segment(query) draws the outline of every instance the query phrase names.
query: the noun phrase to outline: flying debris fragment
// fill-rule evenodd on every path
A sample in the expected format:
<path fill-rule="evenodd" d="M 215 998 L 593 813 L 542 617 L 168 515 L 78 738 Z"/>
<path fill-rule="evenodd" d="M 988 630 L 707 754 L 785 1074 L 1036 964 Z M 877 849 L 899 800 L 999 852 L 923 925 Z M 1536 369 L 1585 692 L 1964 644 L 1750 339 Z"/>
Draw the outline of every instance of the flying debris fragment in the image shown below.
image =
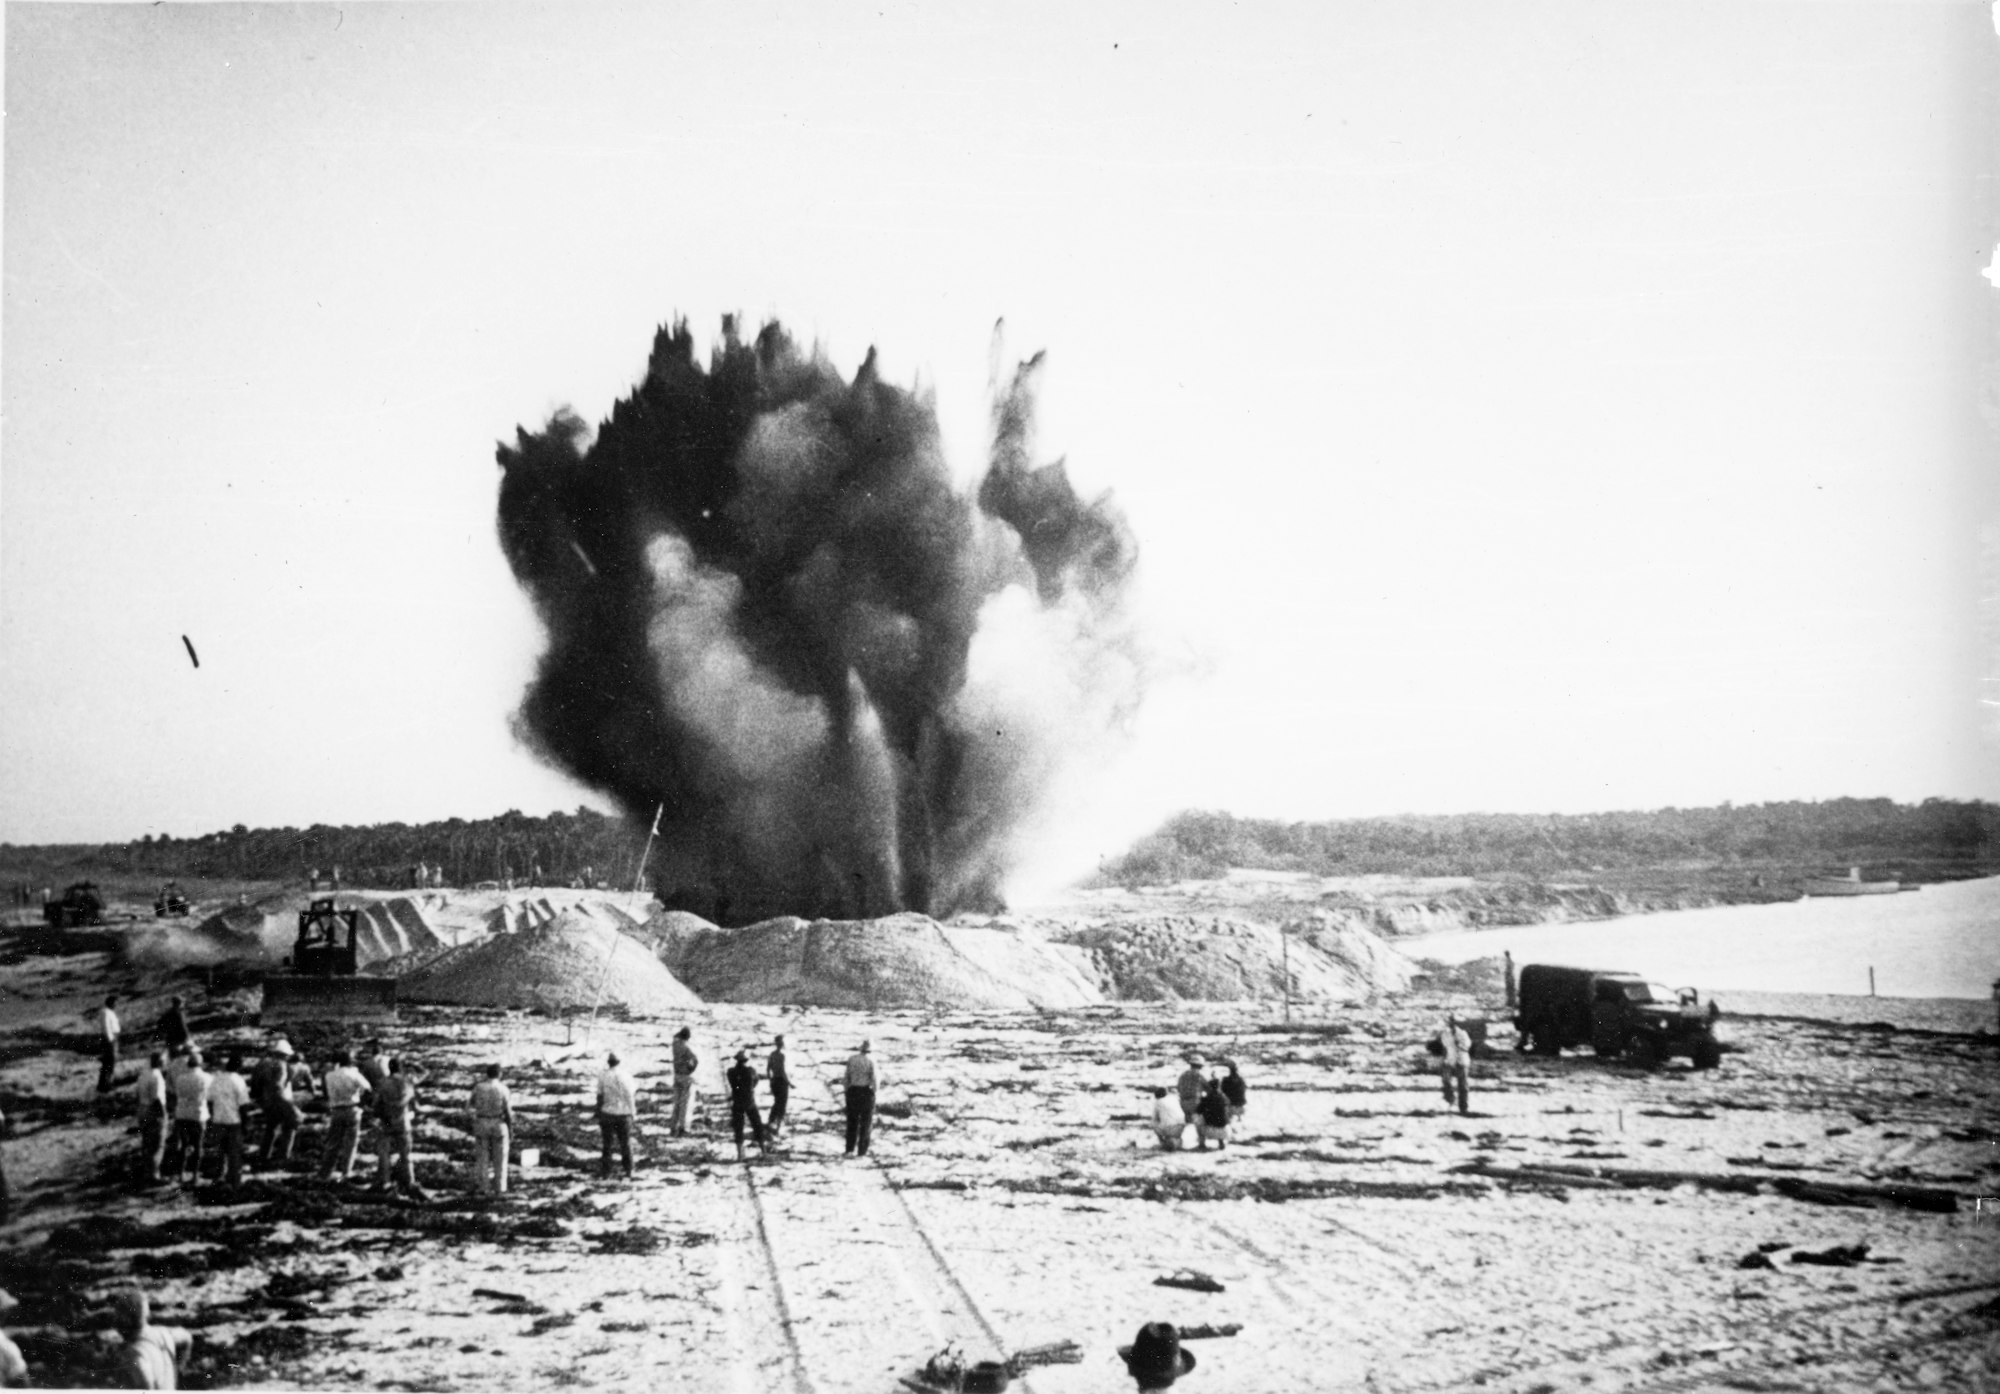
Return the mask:
<path fill-rule="evenodd" d="M 197 653 L 188 636 L 183 634 L 181 638 L 193 666 L 197 669 L 201 666 Z"/>

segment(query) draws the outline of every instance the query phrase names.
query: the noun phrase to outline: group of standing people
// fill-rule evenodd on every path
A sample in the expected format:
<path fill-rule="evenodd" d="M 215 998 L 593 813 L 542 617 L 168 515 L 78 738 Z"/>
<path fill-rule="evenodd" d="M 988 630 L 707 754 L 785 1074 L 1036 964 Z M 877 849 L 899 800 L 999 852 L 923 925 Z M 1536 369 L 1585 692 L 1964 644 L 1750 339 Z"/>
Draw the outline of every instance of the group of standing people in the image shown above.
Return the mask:
<path fill-rule="evenodd" d="M 1188 1128 L 1195 1128 L 1198 1145 L 1195 1150 L 1209 1151 L 1211 1142 L 1219 1149 L 1227 1146 L 1228 1128 L 1241 1117 L 1247 1105 L 1247 1084 L 1235 1059 L 1220 1060 L 1227 1073 L 1213 1073 L 1206 1069 L 1204 1056 L 1191 1052 L 1171 1094 L 1163 1087 L 1154 1087 L 1155 1104 L 1152 1125 L 1163 1150 L 1182 1150 Z"/>

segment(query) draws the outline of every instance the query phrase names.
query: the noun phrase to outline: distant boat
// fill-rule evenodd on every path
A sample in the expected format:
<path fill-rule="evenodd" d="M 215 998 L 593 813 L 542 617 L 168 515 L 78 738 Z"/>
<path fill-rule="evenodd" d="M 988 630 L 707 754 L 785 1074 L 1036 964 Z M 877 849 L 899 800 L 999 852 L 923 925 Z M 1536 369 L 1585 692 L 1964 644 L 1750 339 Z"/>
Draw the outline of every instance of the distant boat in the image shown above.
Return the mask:
<path fill-rule="evenodd" d="M 1863 881 L 1859 866 L 1852 866 L 1845 876 L 1817 875 L 1804 878 L 1803 890 L 1806 896 L 1853 896 L 1896 893 L 1902 888 L 1897 880 Z"/>

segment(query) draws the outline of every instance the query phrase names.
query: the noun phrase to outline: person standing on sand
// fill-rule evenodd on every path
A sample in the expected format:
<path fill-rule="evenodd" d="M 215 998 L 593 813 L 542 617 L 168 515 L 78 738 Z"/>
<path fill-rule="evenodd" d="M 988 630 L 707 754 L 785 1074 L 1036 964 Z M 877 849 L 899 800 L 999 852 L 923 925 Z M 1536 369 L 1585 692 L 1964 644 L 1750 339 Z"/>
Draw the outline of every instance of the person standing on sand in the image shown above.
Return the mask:
<path fill-rule="evenodd" d="M 1227 1147 L 1228 1105 L 1222 1093 L 1219 1080 L 1209 1080 L 1198 1103 L 1197 1133 L 1199 1145 L 1197 1150 L 1206 1151 L 1212 1139 L 1219 1150 Z"/>
<path fill-rule="evenodd" d="M 470 1100 L 474 1118 L 473 1180 L 476 1190 L 483 1194 L 505 1194 L 508 1188 L 508 1169 L 512 1122 L 511 1098 L 500 1078 L 501 1066 L 495 1063 L 487 1065 L 484 1079 L 473 1087 Z"/>
<path fill-rule="evenodd" d="M 731 1125 L 738 1160 L 744 1160 L 743 1133 L 746 1120 L 749 1124 L 753 1138 L 762 1153 L 768 1153 L 767 1134 L 755 1100 L 755 1087 L 758 1077 L 754 1067 L 748 1063 L 748 1051 L 738 1050 L 734 1064 L 725 1076 L 730 1091 Z"/>
<path fill-rule="evenodd" d="M 1203 1070 L 1203 1057 L 1198 1054 L 1189 1054 L 1187 1067 L 1177 1079 L 1177 1091 L 1184 1118 L 1184 1125 L 1198 1125 L 1199 1106 L 1206 1082 Z"/>
<path fill-rule="evenodd" d="M 384 1061 L 385 1071 L 382 1084 L 375 1097 L 375 1108 L 378 1125 L 377 1178 L 374 1189 L 387 1190 L 393 1182 L 398 1190 L 419 1201 L 430 1199 L 416 1182 L 413 1164 L 413 1121 L 417 1100 L 414 1084 L 403 1072 L 400 1059 L 389 1058 Z"/>
<path fill-rule="evenodd" d="M 193 1336 L 184 1328 L 150 1325 L 148 1301 L 144 1292 L 135 1288 L 120 1295 L 116 1308 L 116 1327 L 124 1342 L 112 1355 L 115 1381 L 119 1387 L 153 1390 L 176 1390 L 179 1367 L 192 1352 Z"/>
<path fill-rule="evenodd" d="M 283 1166 L 289 1161 L 303 1116 L 295 1098 L 298 1081 L 291 1044 L 280 1038 L 253 1072 L 250 1081 L 253 1094 L 263 1114 L 263 1131 L 258 1167 L 264 1170 Z M 306 1088 L 310 1090 L 311 1071 L 305 1070 Z"/>
<path fill-rule="evenodd" d="M 336 1055 L 334 1067 L 325 1074 L 324 1085 L 329 1107 L 329 1128 L 322 1147 L 317 1173 L 319 1179 L 345 1183 L 354 1167 L 359 1145 L 362 1104 L 371 1091 L 366 1079 L 354 1066 L 352 1053 L 343 1049 Z"/>
<path fill-rule="evenodd" d="M 169 1005 L 161 1020 L 161 1030 L 170 1056 L 191 1043 L 191 1033 L 186 1017 L 182 998 L 176 995 L 171 997 Z"/>
<path fill-rule="evenodd" d="M 182 1070 L 175 1081 L 175 1100 L 174 1105 L 176 1153 L 171 1166 L 176 1182 L 185 1179 L 196 1185 L 200 1180 L 204 1143 L 209 1115 L 208 1094 L 213 1077 L 203 1069 L 203 1061 L 199 1051 L 191 1051 Z"/>
<path fill-rule="evenodd" d="M 844 1075 L 845 1089 L 846 1155 L 866 1157 L 869 1149 L 877 1092 L 877 1070 L 871 1054 L 871 1043 L 865 1039 L 846 1063 Z"/>
<path fill-rule="evenodd" d="M 1241 1075 L 1237 1061 L 1232 1057 L 1224 1061 L 1228 1072 L 1221 1082 L 1221 1090 L 1228 1107 L 1228 1120 L 1232 1125 L 1239 1121 L 1247 1105 L 1247 1083 Z"/>
<path fill-rule="evenodd" d="M 369 1135 L 366 1143 L 378 1156 L 378 1177 L 386 1177 L 386 1168 L 379 1166 L 383 1145 L 378 1104 L 382 1086 L 387 1077 L 387 1065 L 382 1042 L 378 1037 L 367 1041 L 355 1061 L 355 1067 L 370 1087 L 366 1122 Z"/>
<path fill-rule="evenodd" d="M 671 1133 L 675 1138 L 686 1135 L 695 1087 L 695 1072 L 700 1060 L 691 1045 L 691 1028 L 683 1026 L 675 1035 L 672 1050 L 673 1076 L 673 1100 L 671 1118 Z"/>
<path fill-rule="evenodd" d="M 607 1055 L 605 1070 L 598 1076 L 596 1092 L 596 1114 L 601 1136 L 600 1177 L 609 1178 L 615 1148 L 622 1160 L 623 1176 L 630 1180 L 634 1170 L 631 1138 L 636 1109 L 636 1085 L 630 1074 L 621 1067 L 620 1057 L 614 1052 Z"/>
<path fill-rule="evenodd" d="M 97 1084 L 97 1093 L 102 1094 L 112 1091 L 119 1058 L 119 1045 L 121 1030 L 120 1020 L 115 1010 L 117 999 L 115 995 L 106 995 L 102 1007 L 95 1013 L 97 1020 L 100 1069 Z"/>
<path fill-rule="evenodd" d="M 1454 1102 L 1454 1084 L 1456 1091 L 1455 1098 L 1458 1114 L 1465 1115 L 1468 1111 L 1468 1078 L 1471 1043 L 1469 1034 L 1458 1025 L 1455 1016 L 1448 1015 L 1440 1027 L 1438 1041 L 1442 1048 L 1441 1079 L 1443 1098 L 1448 1105 Z"/>
<path fill-rule="evenodd" d="M 141 1069 L 135 1088 L 135 1109 L 140 1135 L 140 1150 L 135 1179 L 139 1185 L 148 1187 L 160 1184 L 169 1115 L 165 1057 L 162 1051 L 153 1051 L 146 1066 Z"/>
<path fill-rule="evenodd" d="M 767 1058 L 767 1072 L 772 1100 L 768 1118 L 765 1124 L 766 1138 L 770 1146 L 776 1146 L 780 1128 L 786 1116 L 791 1085 L 787 1069 L 784 1035 L 780 1034 L 774 1037 L 774 1047 Z"/>
<path fill-rule="evenodd" d="M 1184 1114 L 1177 1096 L 1172 1095 L 1163 1087 L 1155 1086 L 1152 1125 L 1163 1150 L 1179 1150 L 1182 1145 L 1186 1124 Z"/>
<path fill-rule="evenodd" d="M 243 1109 L 249 1100 L 249 1086 L 241 1074 L 242 1060 L 240 1053 L 232 1053 L 225 1066 L 213 1075 L 209 1090 L 210 1130 L 215 1142 L 224 1184 L 232 1189 L 241 1185 L 243 1165 Z"/>

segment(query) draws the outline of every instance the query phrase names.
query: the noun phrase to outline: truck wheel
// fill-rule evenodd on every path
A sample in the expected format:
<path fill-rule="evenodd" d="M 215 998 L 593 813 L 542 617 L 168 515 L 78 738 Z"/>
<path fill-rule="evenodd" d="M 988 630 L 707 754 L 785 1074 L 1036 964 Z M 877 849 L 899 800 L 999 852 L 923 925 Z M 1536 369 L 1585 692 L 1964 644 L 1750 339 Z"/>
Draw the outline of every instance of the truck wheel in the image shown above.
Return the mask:
<path fill-rule="evenodd" d="M 1533 1034 L 1533 1052 L 1544 1057 L 1553 1057 L 1559 1054 L 1560 1047 L 1558 1038 L 1552 1031 L 1545 1029 L 1537 1029 Z"/>
<path fill-rule="evenodd" d="M 1649 1034 L 1638 1034 L 1631 1039 L 1628 1055 L 1629 1062 L 1637 1067 L 1649 1070 L 1657 1068 L 1662 1060 L 1659 1042 Z"/>
<path fill-rule="evenodd" d="M 1712 1040 L 1707 1040 L 1697 1044 L 1692 1055 L 1693 1066 L 1698 1070 L 1707 1070 L 1717 1068 L 1720 1063 L 1721 1053 L 1718 1043 Z"/>

